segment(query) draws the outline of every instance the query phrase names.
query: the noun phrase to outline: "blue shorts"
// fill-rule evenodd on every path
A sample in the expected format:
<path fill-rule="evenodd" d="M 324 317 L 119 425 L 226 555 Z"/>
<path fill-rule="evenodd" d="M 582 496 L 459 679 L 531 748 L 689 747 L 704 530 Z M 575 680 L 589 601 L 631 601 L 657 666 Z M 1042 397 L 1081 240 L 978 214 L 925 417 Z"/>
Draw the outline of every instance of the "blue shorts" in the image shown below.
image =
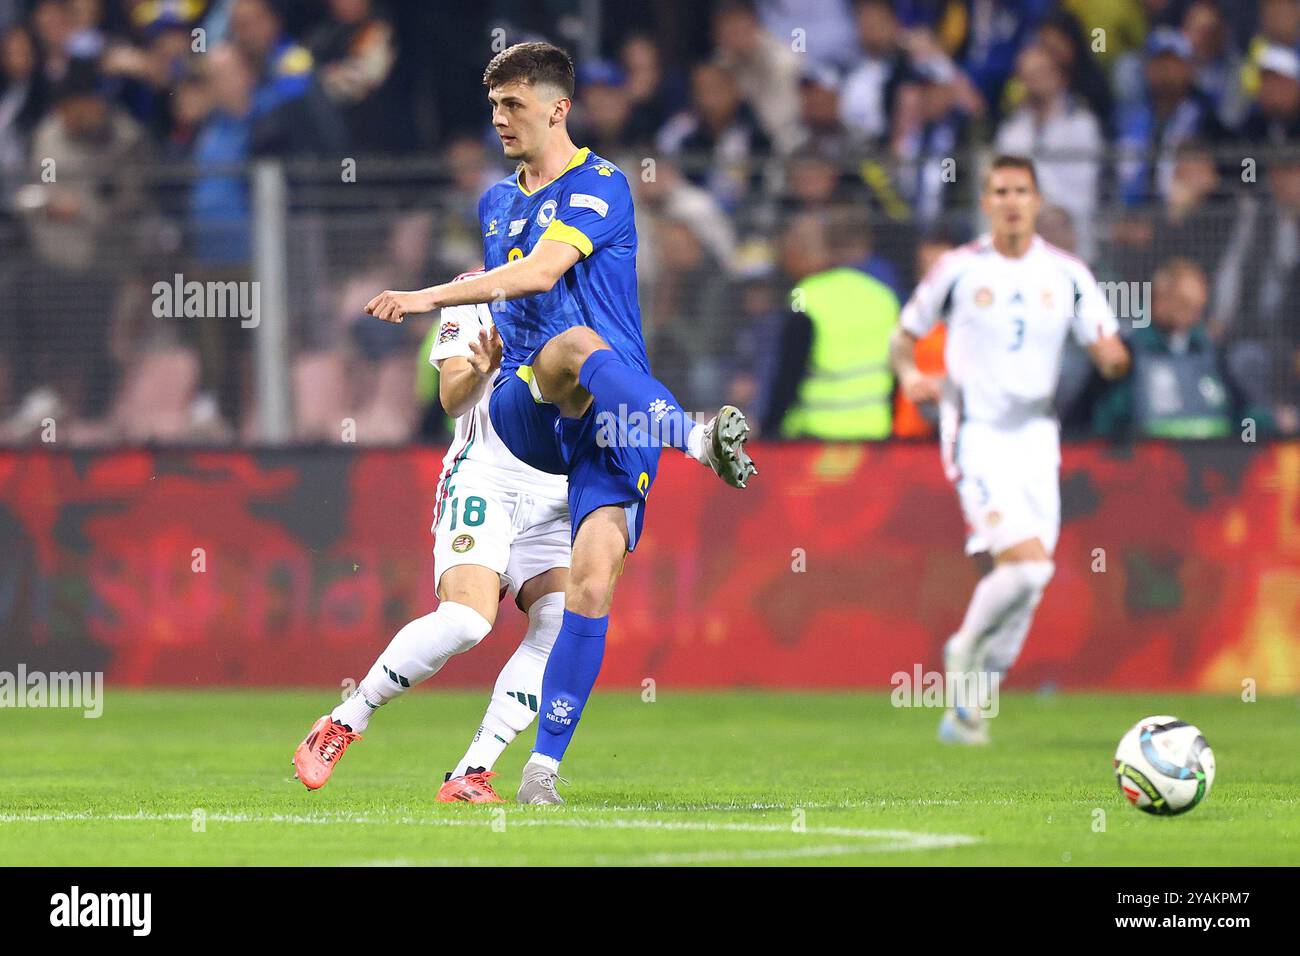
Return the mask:
<path fill-rule="evenodd" d="M 572 534 L 575 538 L 582 521 L 597 508 L 610 505 L 623 506 L 627 519 L 629 551 L 634 550 L 643 529 L 646 497 L 657 473 L 660 448 L 634 439 L 614 440 L 600 439 L 601 434 L 612 435 L 615 430 L 598 428 L 598 422 L 607 421 L 597 400 L 581 419 L 563 418 L 555 405 L 535 399 L 531 386 L 531 365 L 498 375 L 490 400 L 489 413 L 492 426 L 514 456 L 530 466 L 549 473 L 567 475 Z"/>

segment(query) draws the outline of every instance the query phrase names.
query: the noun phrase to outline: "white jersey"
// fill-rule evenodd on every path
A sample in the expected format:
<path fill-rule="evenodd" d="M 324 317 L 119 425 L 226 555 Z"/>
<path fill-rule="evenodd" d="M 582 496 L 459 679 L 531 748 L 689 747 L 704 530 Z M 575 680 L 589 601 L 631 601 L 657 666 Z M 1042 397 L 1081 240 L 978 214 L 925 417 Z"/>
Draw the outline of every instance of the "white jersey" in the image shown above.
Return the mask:
<path fill-rule="evenodd" d="M 1034 236 L 1025 255 L 1011 259 L 997 252 L 989 234 L 944 255 L 924 278 L 900 314 L 903 329 L 921 338 L 942 320 L 948 323 L 944 362 L 958 401 L 961 420 L 1009 431 L 1055 420 L 1052 404 L 1059 376 L 1066 336 L 1071 333 L 1085 347 L 1118 331 L 1118 323 L 1086 263 Z"/>
<path fill-rule="evenodd" d="M 949 380 L 941 407 L 941 445 L 945 472 L 956 485 L 968 529 L 967 552 L 998 552 L 1035 538 L 1052 554 L 1059 534 L 1059 431 L 1052 407 L 1067 335 L 1071 334 L 1085 347 L 1118 332 L 1118 323 L 1086 264 L 1035 236 L 1023 257 L 1009 258 L 999 254 L 988 234 L 941 257 L 918 287 L 900 315 L 901 327 L 920 338 L 942 320 L 948 324 L 944 358 Z"/>
<path fill-rule="evenodd" d="M 540 498 L 568 500 L 567 477 L 540 471 L 522 462 L 512 454 L 492 427 L 488 409 L 495 372 L 482 397 L 472 409 L 457 419 L 454 439 L 443 461 L 443 478 L 455 473 L 460 480 L 505 493 L 523 491 Z M 429 362 L 440 370 L 442 361 L 453 356 L 470 357 L 469 342 L 477 340 L 480 329 L 492 329 L 491 309 L 485 304 L 446 307 L 441 311 L 438 334 L 429 355 Z M 445 482 L 440 480 L 440 494 Z"/>

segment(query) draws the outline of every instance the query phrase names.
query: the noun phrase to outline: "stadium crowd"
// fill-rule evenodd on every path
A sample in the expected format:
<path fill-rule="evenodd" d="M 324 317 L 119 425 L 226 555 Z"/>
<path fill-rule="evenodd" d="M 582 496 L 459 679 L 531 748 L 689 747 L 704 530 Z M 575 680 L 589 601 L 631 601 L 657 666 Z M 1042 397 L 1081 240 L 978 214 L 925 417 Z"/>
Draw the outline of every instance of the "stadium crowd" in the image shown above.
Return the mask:
<path fill-rule="evenodd" d="M 626 171 L 637 197 L 644 327 L 653 362 L 684 402 L 698 408 L 729 399 L 747 408 L 765 436 L 867 439 L 932 434 L 934 413 L 896 397 L 884 356 L 900 306 L 930 262 L 978 233 L 979 160 L 996 151 L 1034 156 L 1045 204 L 1039 232 L 1087 261 L 1115 295 L 1137 361 L 1129 381 L 1104 387 L 1078 352 L 1067 353 L 1058 402 L 1067 435 L 1214 437 L 1238 433 L 1247 417 L 1263 435 L 1300 433 L 1300 115 L 1300 0 L 676 0 L 603 2 L 600 27 L 581 21 L 582 2 L 377 3 L 372 0 L 0 0 L 0 442 L 38 441 L 46 421 L 67 421 L 71 443 L 257 441 L 251 335 L 238 321 L 209 315 L 160 320 L 150 293 L 158 280 L 245 281 L 253 277 L 249 162 L 274 157 L 290 163 L 294 437 L 305 441 L 397 442 L 445 433 L 433 371 L 422 360 L 431 319 L 390 327 L 365 318 L 360 307 L 380 288 L 420 286 L 480 264 L 477 195 L 507 172 L 493 137 L 479 76 L 496 43 L 545 36 L 575 50 L 578 86 L 572 136 Z M 919 347 L 923 367 L 942 368 L 942 330 Z M 338 172 L 359 163 L 364 201 Z M 384 173 L 369 174 L 365 157 L 384 157 Z"/>

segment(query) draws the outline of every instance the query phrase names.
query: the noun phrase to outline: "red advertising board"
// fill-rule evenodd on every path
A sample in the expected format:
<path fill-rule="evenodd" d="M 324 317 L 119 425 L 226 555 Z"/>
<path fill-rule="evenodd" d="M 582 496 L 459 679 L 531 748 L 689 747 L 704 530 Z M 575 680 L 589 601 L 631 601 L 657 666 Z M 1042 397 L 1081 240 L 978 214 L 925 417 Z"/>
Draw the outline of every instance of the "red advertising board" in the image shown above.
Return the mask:
<path fill-rule="evenodd" d="M 435 607 L 429 527 L 440 451 L 414 448 L 397 450 L 0 452 L 0 668 L 103 669 L 109 681 L 140 685 L 322 685 L 359 677 L 401 624 Z M 734 491 L 676 453 L 667 454 L 648 502 L 646 533 L 618 586 L 602 685 L 636 685 L 649 676 L 662 686 L 885 687 L 895 672 L 939 667 L 939 647 L 960 619 L 979 571 L 962 552 L 962 518 L 931 444 L 770 445 L 753 450 L 763 474 L 745 491 Z M 1062 472 L 1063 525 L 1056 570 L 1010 687 L 1237 689 L 1250 678 L 1262 693 L 1300 690 L 1300 444 L 1151 444 L 1125 449 L 1093 444 L 1067 447 Z M 488 686 L 522 632 L 522 616 L 508 607 L 495 634 L 440 675 L 443 684 Z"/>

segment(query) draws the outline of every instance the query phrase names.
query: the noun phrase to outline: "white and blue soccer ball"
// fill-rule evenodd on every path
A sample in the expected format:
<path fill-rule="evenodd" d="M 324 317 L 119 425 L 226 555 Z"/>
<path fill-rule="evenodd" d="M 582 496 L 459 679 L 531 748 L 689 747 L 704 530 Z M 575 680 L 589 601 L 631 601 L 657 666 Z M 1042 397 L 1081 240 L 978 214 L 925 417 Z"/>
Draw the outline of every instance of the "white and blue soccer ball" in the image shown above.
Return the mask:
<path fill-rule="evenodd" d="M 1122 737 L 1114 757 L 1114 771 L 1119 787 L 1129 802 L 1144 812 L 1159 815 L 1181 814 L 1196 806 L 1208 795 L 1215 776 L 1215 756 L 1199 728 L 1172 716 L 1159 715 L 1143 718 Z"/>

